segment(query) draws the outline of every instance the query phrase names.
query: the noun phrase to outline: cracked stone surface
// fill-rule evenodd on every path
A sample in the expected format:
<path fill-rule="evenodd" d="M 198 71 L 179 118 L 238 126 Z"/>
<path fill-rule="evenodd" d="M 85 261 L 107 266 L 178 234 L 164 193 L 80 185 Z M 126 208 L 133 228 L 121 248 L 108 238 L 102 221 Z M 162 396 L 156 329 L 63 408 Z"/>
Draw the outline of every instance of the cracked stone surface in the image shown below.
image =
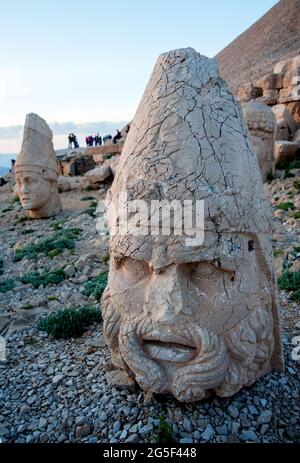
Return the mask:
<path fill-rule="evenodd" d="M 15 176 L 17 187 L 17 192 L 23 207 L 31 218 L 47 218 L 57 215 L 61 210 L 61 204 L 58 192 L 58 185 L 57 162 L 52 140 L 53 135 L 45 120 L 33 113 L 26 116 L 21 150 L 17 157 L 15 165 Z"/>
<path fill-rule="evenodd" d="M 276 122 L 275 116 L 272 111 L 265 103 L 257 101 L 252 101 L 242 104 L 243 113 L 251 136 L 251 140 L 256 153 L 259 166 L 264 182 L 267 178 L 267 174 L 274 173 L 275 166 L 274 153 L 274 146 Z"/>
<path fill-rule="evenodd" d="M 240 105 L 234 98 L 225 81 L 220 78 L 216 62 L 201 55 L 190 47 L 160 55 L 136 113 L 121 156 L 118 171 L 107 198 L 109 227 L 113 226 L 113 210 L 118 210 L 119 193 L 127 191 L 128 201 L 139 199 L 167 201 L 204 200 L 205 238 L 202 246 L 187 246 L 184 234 L 133 236 L 130 232 L 123 234 L 112 234 L 110 240 L 110 269 L 108 285 L 103 298 L 104 332 L 115 366 L 124 370 L 145 390 L 157 393 L 172 393 L 179 401 L 190 402 L 205 398 L 213 392 L 221 397 L 233 395 L 244 386 L 249 386 L 273 368 L 281 371 L 283 367 L 277 297 L 271 241 L 271 214 L 263 189 L 259 167 Z"/>

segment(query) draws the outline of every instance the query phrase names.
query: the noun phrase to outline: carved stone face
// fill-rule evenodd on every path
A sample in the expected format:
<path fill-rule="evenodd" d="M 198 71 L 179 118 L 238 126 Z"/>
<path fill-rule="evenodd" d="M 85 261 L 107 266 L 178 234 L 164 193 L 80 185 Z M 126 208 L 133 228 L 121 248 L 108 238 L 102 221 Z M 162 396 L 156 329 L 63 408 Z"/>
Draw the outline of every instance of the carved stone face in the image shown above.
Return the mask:
<path fill-rule="evenodd" d="M 205 398 L 212 389 L 220 396 L 230 395 L 246 384 L 253 382 L 257 374 L 268 362 L 273 349 L 272 332 L 271 297 L 267 282 L 258 264 L 255 240 L 251 236 L 237 235 L 231 237 L 232 250 L 219 260 L 213 258 L 216 248 L 217 235 L 208 234 L 202 250 L 191 251 L 181 243 L 161 237 L 155 242 L 145 239 L 142 244 L 135 238 L 126 237 L 126 248 L 123 243 L 112 245 L 109 284 L 104 298 L 105 312 L 105 333 L 112 352 L 114 364 L 131 369 L 141 387 L 157 393 L 171 393 L 180 401 L 193 401 Z M 228 237 L 223 236 L 223 244 Z"/>
<path fill-rule="evenodd" d="M 52 192 L 53 194 L 52 182 L 46 180 L 43 176 L 36 173 L 30 172 L 20 172 L 16 174 L 16 181 L 18 194 L 23 208 L 27 210 L 36 210 L 44 208 L 47 204 L 51 198 Z"/>

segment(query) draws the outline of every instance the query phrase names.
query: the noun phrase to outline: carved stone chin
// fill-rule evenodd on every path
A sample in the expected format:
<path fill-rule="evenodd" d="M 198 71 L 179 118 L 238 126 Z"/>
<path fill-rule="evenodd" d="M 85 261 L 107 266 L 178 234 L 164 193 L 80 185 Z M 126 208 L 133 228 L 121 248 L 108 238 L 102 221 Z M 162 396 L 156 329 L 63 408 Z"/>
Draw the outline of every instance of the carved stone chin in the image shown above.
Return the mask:
<path fill-rule="evenodd" d="M 29 114 L 26 118 L 21 151 L 17 158 L 14 171 L 17 187 L 17 191 L 23 208 L 28 211 L 28 215 L 32 218 L 47 218 L 58 214 L 61 210 L 61 206 L 58 189 L 57 174 L 57 163 L 52 141 L 52 133 L 45 121 L 35 114 Z"/>
<path fill-rule="evenodd" d="M 110 229 L 110 268 L 108 284 L 103 296 L 104 333 L 115 366 L 133 375 L 141 388 L 159 394 L 172 393 L 179 401 L 188 402 L 204 399 L 213 393 L 222 397 L 230 396 L 268 372 L 272 368 L 283 369 L 276 286 L 270 236 L 270 211 L 263 191 L 261 175 L 240 105 L 235 101 L 226 84 L 219 76 L 216 63 L 189 48 L 171 51 L 159 57 L 132 124 L 120 160 L 120 166 L 107 199 L 107 218 Z M 163 222 L 164 206 L 175 200 L 178 207 L 186 201 L 204 201 L 204 240 L 200 243 L 189 242 L 191 228 L 178 231 L 179 216 L 174 211 L 168 233 Z M 154 203 L 160 212 L 160 233 L 151 233 Z M 143 200 L 149 207 L 140 212 L 137 200 Z M 127 228 L 122 226 L 124 206 L 127 212 Z M 130 225 L 134 222 L 139 224 L 139 233 Z M 119 201 L 125 191 L 127 200 Z M 198 232 L 198 223 L 192 231 Z"/>

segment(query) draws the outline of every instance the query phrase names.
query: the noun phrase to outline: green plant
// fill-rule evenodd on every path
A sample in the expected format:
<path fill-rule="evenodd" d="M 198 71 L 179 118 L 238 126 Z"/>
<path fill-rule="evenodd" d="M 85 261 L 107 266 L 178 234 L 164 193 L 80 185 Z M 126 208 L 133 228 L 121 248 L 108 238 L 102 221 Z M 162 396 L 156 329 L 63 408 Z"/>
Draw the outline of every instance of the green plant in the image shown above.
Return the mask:
<path fill-rule="evenodd" d="M 13 279 L 8 279 L 0 281 L 0 293 L 4 293 L 11 290 L 15 287 L 15 280 Z"/>
<path fill-rule="evenodd" d="M 295 180 L 293 183 L 293 187 L 297 190 L 300 191 L 300 180 Z"/>
<path fill-rule="evenodd" d="M 56 221 L 50 225 L 51 227 L 54 231 L 58 231 L 63 229 L 63 225 L 65 224 L 66 220 L 67 219 L 62 219 L 57 221 Z"/>
<path fill-rule="evenodd" d="M 100 310 L 94 307 L 83 307 L 76 310 L 74 309 L 64 309 L 48 316 L 40 319 L 38 323 L 38 328 L 43 331 L 46 331 L 47 333 L 55 338 L 69 338 L 79 336 L 94 322 L 100 322 L 102 319 L 102 315 Z"/>
<path fill-rule="evenodd" d="M 50 251 L 47 254 L 48 257 L 52 258 L 61 254 L 62 254 L 63 250 L 61 249 L 54 249 Z"/>
<path fill-rule="evenodd" d="M 83 294 L 87 296 L 93 295 L 96 300 L 100 299 L 103 292 L 107 285 L 107 282 L 108 272 L 103 272 L 96 277 L 89 281 L 85 283 Z"/>
<path fill-rule="evenodd" d="M 3 213 L 4 213 L 14 210 L 10 207 L 8 208 L 6 208 L 0 211 Z"/>
<path fill-rule="evenodd" d="M 22 231 L 21 232 L 22 235 L 26 235 L 34 233 L 34 230 L 29 228 L 30 229 L 26 229 Z"/>
<path fill-rule="evenodd" d="M 273 254 L 275 258 L 282 256 L 284 254 L 284 250 L 282 249 L 275 249 L 274 251 L 273 249 Z"/>
<path fill-rule="evenodd" d="M 22 283 L 26 284 L 30 283 L 31 284 L 36 288 L 40 287 L 42 284 L 45 288 L 48 284 L 58 284 L 62 281 L 64 280 L 65 276 L 64 271 L 61 269 L 57 270 L 51 271 L 43 271 L 42 273 L 36 272 L 31 272 L 23 275 L 19 278 Z"/>
<path fill-rule="evenodd" d="M 289 291 L 292 291 L 291 298 L 291 299 L 296 301 L 300 301 L 300 270 L 292 272 L 288 271 L 285 271 L 278 279 L 278 286 L 281 290 L 282 289 Z"/>
<path fill-rule="evenodd" d="M 52 295 L 48 297 L 48 301 L 56 301 L 54 300 L 59 301 L 59 298 L 57 296 L 53 295 Z"/>
<path fill-rule="evenodd" d="M 292 218 L 296 219 L 300 219 L 300 211 L 293 211 L 295 212 L 291 212 L 290 215 Z"/>
<path fill-rule="evenodd" d="M 13 261 L 17 262 L 25 258 L 30 259 L 34 259 L 41 253 L 47 254 L 52 251 L 55 250 L 63 251 L 65 249 L 73 249 L 75 246 L 75 241 L 78 237 L 80 230 L 76 228 L 71 228 L 69 229 L 64 229 L 57 232 L 45 240 L 41 240 L 36 243 L 30 244 L 20 249 L 17 249 L 13 257 Z"/>
<path fill-rule="evenodd" d="M 281 209 L 287 211 L 291 209 L 291 210 L 295 209 L 295 207 L 293 203 L 291 202 L 283 202 L 285 203 L 281 203 L 277 205 L 276 204 L 276 209 Z"/>
<path fill-rule="evenodd" d="M 25 216 L 20 216 L 17 221 L 17 222 L 21 224 L 27 221 L 33 220 L 28 216 L 23 215 Z"/>
<path fill-rule="evenodd" d="M 286 178 L 290 178 L 295 177 L 295 174 L 289 171 L 291 170 L 287 169 L 286 169 L 283 177 L 284 179 Z"/>
<path fill-rule="evenodd" d="M 110 257 L 111 256 L 107 255 L 102 257 L 102 261 L 103 263 L 107 263 L 109 261 Z"/>
<path fill-rule="evenodd" d="M 11 201 L 11 205 L 14 205 L 16 203 L 20 203 L 20 201 L 19 196 L 16 195 Z"/>
<path fill-rule="evenodd" d="M 32 306 L 29 302 L 28 304 L 25 304 L 20 307 L 21 310 L 29 310 L 33 308 L 33 304 Z"/>
<path fill-rule="evenodd" d="M 298 253 L 300 252 L 300 246 L 294 246 L 294 251 Z"/>
<path fill-rule="evenodd" d="M 86 214 L 87 214 L 94 218 L 96 217 L 96 209 L 98 204 L 97 201 L 93 200 L 90 204 L 90 207 L 86 209 L 81 213 Z"/>
<path fill-rule="evenodd" d="M 172 435 L 173 433 L 173 429 L 171 425 L 166 421 L 166 417 L 164 413 L 163 413 L 158 417 L 159 421 L 159 424 L 157 429 L 157 433 L 153 435 L 153 439 L 156 443 L 165 444 L 169 443 L 173 441 Z"/>

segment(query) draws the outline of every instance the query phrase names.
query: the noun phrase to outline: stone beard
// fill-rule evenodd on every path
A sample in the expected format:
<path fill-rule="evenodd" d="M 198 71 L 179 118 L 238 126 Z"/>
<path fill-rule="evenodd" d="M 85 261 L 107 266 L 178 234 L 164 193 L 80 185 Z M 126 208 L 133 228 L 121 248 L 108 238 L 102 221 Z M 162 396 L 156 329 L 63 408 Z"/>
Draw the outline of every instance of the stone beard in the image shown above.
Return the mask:
<path fill-rule="evenodd" d="M 61 211 L 61 207 L 58 190 L 57 178 L 53 176 L 51 171 L 51 175 L 47 175 L 47 169 L 41 169 L 39 173 L 36 168 L 34 171 L 17 168 L 15 173 L 15 177 L 17 186 L 17 192 L 23 208 L 28 211 L 29 216 L 32 218 L 45 218 L 53 216 L 57 214 Z"/>
<path fill-rule="evenodd" d="M 134 374 L 136 380 L 142 388 L 157 393 L 171 393 L 180 401 L 193 401 L 205 398 L 213 391 L 220 396 L 231 396 L 244 386 L 248 386 L 270 369 L 270 361 L 274 346 L 272 307 L 272 297 L 269 287 L 269 274 L 261 255 L 259 240 L 252 236 L 242 235 L 223 235 L 222 239 L 212 233 L 208 233 L 203 245 L 203 251 L 185 248 L 183 242 L 171 238 L 161 237 L 156 239 L 147 237 L 140 243 L 135 237 L 113 240 L 111 247 L 111 265 L 108 286 L 103 297 L 104 311 L 104 326 L 106 339 L 112 353 L 113 364 Z M 223 258 L 213 259 L 217 249 L 230 243 L 232 253 Z"/>

